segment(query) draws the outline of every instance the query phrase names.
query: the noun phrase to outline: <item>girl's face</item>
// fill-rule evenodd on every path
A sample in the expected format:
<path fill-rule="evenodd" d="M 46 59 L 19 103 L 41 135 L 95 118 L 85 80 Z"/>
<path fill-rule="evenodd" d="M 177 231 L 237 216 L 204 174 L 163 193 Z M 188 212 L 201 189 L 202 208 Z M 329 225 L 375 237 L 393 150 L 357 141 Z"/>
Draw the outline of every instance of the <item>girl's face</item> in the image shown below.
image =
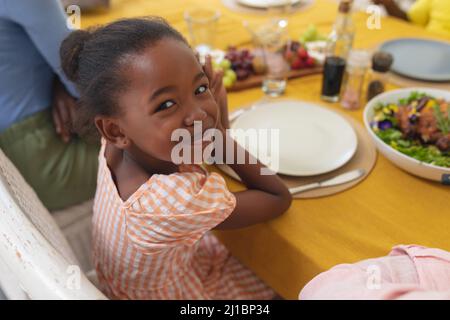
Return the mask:
<path fill-rule="evenodd" d="M 193 52 L 188 46 L 180 41 L 169 39 L 164 39 L 140 53 L 127 57 L 125 61 L 124 73 L 127 80 L 126 90 L 118 94 L 119 98 L 120 114 L 114 121 L 117 126 L 116 131 L 120 132 L 120 139 L 121 147 L 137 157 L 150 157 L 157 160 L 171 161 L 171 151 L 178 141 L 171 141 L 172 132 L 177 129 L 186 128 L 194 138 L 194 121 L 202 121 L 202 133 L 206 130 L 217 126 L 219 119 L 219 109 L 209 89 L 209 82 L 201 66 Z M 202 143 L 203 148 L 207 145 Z"/>

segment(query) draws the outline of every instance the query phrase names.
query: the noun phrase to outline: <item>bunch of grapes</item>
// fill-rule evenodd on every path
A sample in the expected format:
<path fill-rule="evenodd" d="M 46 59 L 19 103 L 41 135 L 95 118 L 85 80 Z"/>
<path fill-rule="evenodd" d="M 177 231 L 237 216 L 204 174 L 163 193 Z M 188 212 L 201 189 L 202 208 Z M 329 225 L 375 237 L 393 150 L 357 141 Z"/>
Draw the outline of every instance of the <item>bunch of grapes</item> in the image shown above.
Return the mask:
<path fill-rule="evenodd" d="M 327 39 L 324 35 L 319 34 L 319 33 L 315 25 L 311 24 L 310 24 L 305 31 L 300 37 L 300 39 L 299 39 L 302 44 L 304 44 L 308 42 L 319 41 L 323 41 Z"/>
<path fill-rule="evenodd" d="M 244 80 L 253 74 L 257 74 L 261 71 L 258 63 L 258 57 L 256 57 L 247 49 L 238 49 L 235 47 L 229 47 L 226 52 L 225 57 L 219 62 L 213 62 L 213 66 L 215 70 L 220 69 L 224 70 L 223 83 L 226 88 L 231 88 L 237 80 Z"/>
<path fill-rule="evenodd" d="M 234 70 L 237 76 L 237 80 L 243 80 L 247 78 L 254 73 L 253 66 L 252 62 L 254 57 L 248 49 L 244 49 L 240 50 L 234 47 L 229 47 L 226 53 L 225 58 L 231 62 L 231 69 Z"/>

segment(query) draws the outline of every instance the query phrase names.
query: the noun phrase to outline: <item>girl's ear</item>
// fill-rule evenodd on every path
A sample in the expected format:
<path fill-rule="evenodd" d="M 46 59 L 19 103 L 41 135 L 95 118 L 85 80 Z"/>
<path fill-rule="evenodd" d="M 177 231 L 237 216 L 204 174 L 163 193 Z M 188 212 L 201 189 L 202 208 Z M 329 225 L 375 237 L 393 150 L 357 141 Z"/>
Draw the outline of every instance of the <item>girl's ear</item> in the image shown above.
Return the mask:
<path fill-rule="evenodd" d="M 103 138 L 104 138 L 109 142 L 115 146 L 120 149 L 125 149 L 130 146 L 130 141 L 128 137 L 124 135 L 120 127 L 117 122 L 117 120 L 109 117 L 101 116 L 96 116 L 94 120 L 96 126 Z"/>

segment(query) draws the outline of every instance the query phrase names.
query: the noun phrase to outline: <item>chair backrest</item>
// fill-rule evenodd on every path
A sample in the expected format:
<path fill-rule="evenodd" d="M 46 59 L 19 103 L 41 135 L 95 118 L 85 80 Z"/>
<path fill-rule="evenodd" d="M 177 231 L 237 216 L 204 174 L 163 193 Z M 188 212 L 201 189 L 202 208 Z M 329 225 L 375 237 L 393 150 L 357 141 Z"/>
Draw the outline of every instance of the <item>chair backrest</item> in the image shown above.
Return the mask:
<path fill-rule="evenodd" d="M 9 299 L 105 299 L 104 295 L 88 280 L 79 267 L 74 254 L 63 234 L 49 212 L 43 205 L 32 188 L 28 185 L 17 169 L 0 149 L 0 285 Z"/>

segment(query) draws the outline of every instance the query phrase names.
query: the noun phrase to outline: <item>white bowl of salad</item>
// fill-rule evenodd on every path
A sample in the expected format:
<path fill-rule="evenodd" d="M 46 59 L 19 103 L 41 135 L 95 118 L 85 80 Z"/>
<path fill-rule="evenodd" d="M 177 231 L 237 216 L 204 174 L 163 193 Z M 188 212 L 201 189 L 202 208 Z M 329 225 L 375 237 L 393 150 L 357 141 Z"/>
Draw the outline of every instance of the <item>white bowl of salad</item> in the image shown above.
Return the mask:
<path fill-rule="evenodd" d="M 369 101 L 364 110 L 364 123 L 370 135 L 381 153 L 396 165 L 402 169 L 417 176 L 450 185 L 450 91 L 426 88 L 408 88 L 385 92 L 375 97 Z"/>

